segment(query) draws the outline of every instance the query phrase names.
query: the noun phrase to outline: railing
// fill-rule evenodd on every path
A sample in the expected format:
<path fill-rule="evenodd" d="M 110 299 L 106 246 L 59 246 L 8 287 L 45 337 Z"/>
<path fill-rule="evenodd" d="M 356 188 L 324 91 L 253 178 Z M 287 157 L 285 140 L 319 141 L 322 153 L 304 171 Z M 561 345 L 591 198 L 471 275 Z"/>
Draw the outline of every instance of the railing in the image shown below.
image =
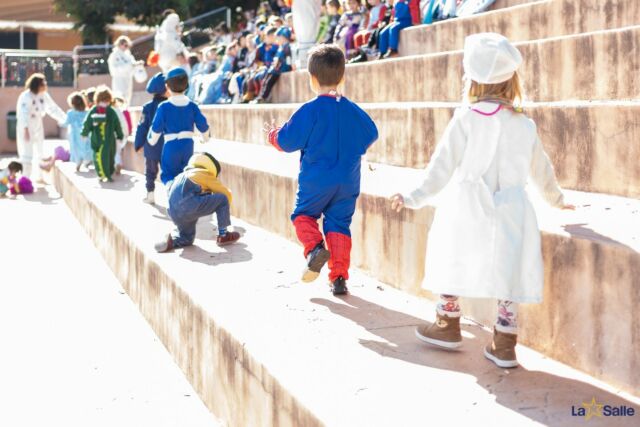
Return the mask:
<path fill-rule="evenodd" d="M 4 49 L 0 49 L 0 87 L 13 86 L 23 86 L 30 75 L 34 73 L 40 73 L 44 74 L 49 85 L 53 87 L 75 87 L 74 59 L 72 52 L 61 51 L 22 50 Z"/>
<path fill-rule="evenodd" d="M 226 22 L 228 28 L 231 28 L 231 9 L 227 7 L 221 7 L 187 20 L 183 22 L 183 35 L 182 40 L 186 47 L 197 47 L 210 42 L 212 38 L 212 33 L 211 29 L 222 22 Z M 113 47 L 113 44 L 104 44 L 100 45 L 79 45 L 74 48 L 73 54 L 76 59 L 76 72 L 83 74 L 108 74 L 108 68 L 107 59 Z M 154 38 L 155 34 L 149 34 L 132 40 L 131 52 L 137 60 L 146 60 L 154 45 Z"/>

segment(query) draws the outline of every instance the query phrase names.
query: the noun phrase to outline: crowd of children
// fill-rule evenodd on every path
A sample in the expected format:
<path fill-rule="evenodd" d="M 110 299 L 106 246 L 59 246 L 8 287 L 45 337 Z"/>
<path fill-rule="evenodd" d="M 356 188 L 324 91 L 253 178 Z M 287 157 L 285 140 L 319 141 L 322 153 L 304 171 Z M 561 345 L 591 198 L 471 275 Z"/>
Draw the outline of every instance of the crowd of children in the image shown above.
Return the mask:
<path fill-rule="evenodd" d="M 292 44 L 296 44 L 296 37 L 291 10 L 285 1 L 262 2 L 256 11 L 246 11 L 237 26 L 238 33 L 234 33 L 223 23 L 213 29 L 213 40 L 209 46 L 190 53 L 177 35 L 171 36 L 176 39 L 172 64 L 184 68 L 189 77 L 190 87 L 186 95 L 198 104 L 241 103 L 260 103 L 268 101 L 272 90 L 280 75 L 293 70 L 296 62 Z M 344 52 L 348 61 L 353 63 L 376 59 L 397 57 L 401 31 L 410 26 L 483 11 L 491 5 L 491 1 L 476 2 L 467 0 L 323 0 L 318 32 L 315 38 L 318 44 L 335 44 Z M 167 27 L 180 31 L 179 17 L 169 9 L 156 38 L 166 35 Z M 168 71 L 167 64 L 161 64 L 164 72 Z"/>
<path fill-rule="evenodd" d="M 532 120 L 524 115 L 520 106 L 523 96 L 518 70 L 522 60 L 521 54 L 506 38 L 494 33 L 481 33 L 465 38 L 463 65 L 466 81 L 463 105 L 456 110 L 425 171 L 423 182 L 415 189 L 394 194 L 389 205 L 392 210 L 415 209 L 434 203 L 434 196 L 441 194 L 429 233 L 424 287 L 440 296 L 435 323 L 417 328 L 417 338 L 435 346 L 453 349 L 462 345 L 459 297 L 492 298 L 499 300 L 493 338 L 483 353 L 499 367 L 516 367 L 517 303 L 538 303 L 542 300 L 543 272 L 540 232 L 525 186 L 529 179 L 553 207 L 575 209 L 565 201 Z M 361 158 L 378 137 L 378 129 L 367 113 L 340 93 L 345 81 L 346 53 L 375 36 L 382 50 L 394 51 L 398 31 L 412 23 L 410 4 L 405 0 L 396 0 L 391 24 L 374 36 L 366 18 L 359 17 L 358 1 L 352 0 L 332 31 L 345 44 L 323 43 L 310 50 L 308 66 L 311 87 L 317 96 L 300 107 L 283 126 L 264 124 L 265 140 L 279 151 L 301 153 L 297 195 L 291 221 L 304 250 L 306 268 L 301 281 L 314 281 L 326 263 L 329 268 L 329 280 L 334 296 L 348 293 L 351 244 L 350 226 L 360 192 Z M 147 203 L 154 203 L 155 182 L 159 173 L 168 195 L 168 214 L 176 230 L 154 246 L 160 253 L 194 244 L 198 219 L 216 213 L 219 246 L 237 242 L 241 234 L 229 230 L 232 193 L 220 180 L 221 164 L 210 153 L 194 153 L 195 131 L 206 133 L 210 128 L 198 105 L 189 97 L 190 75 L 182 66 L 151 78 L 146 89 L 154 98 L 144 105 L 135 138 L 135 150 L 145 150 Z M 69 97 L 70 108 L 64 124 L 70 126 L 71 158 L 78 170 L 91 161 L 101 181 L 111 181 L 127 123 L 107 87 L 76 93 Z M 264 99 L 280 74 L 291 69 L 288 43 L 293 36 L 290 29 L 271 20 L 254 42 L 255 60 L 249 59 L 247 44 L 233 42 L 225 49 L 231 63 L 254 64 L 232 75 L 238 89 Z M 22 165 L 12 163 L 0 178 L 0 195 L 13 188 Z M 331 33 L 337 2 L 330 0 L 326 3 L 329 16 L 323 37 Z M 376 0 L 369 1 L 376 22 L 388 9 Z"/>

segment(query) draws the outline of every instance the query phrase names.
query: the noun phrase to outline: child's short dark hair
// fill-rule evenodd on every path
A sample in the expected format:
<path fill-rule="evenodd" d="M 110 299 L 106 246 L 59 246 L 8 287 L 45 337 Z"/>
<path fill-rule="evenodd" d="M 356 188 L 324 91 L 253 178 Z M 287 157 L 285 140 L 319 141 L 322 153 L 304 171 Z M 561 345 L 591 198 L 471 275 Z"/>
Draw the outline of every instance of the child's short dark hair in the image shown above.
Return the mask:
<path fill-rule="evenodd" d="M 326 3 L 327 6 L 332 6 L 339 10 L 340 7 L 340 2 L 337 0 L 328 0 Z"/>
<path fill-rule="evenodd" d="M 336 45 L 324 44 L 313 47 L 309 53 L 308 66 L 309 73 L 316 78 L 321 86 L 334 86 L 339 84 L 343 78 L 345 69 L 345 56 L 341 49 Z"/>
<path fill-rule="evenodd" d="M 221 172 L 221 166 L 219 162 L 214 156 L 210 154 L 205 152 L 206 153 L 202 153 L 206 156 L 213 162 L 217 170 L 217 176 L 220 176 Z"/>
<path fill-rule="evenodd" d="M 193 67 L 200 62 L 197 54 L 193 53 L 191 54 L 190 54 L 188 58 L 188 62 L 190 67 Z"/>
<path fill-rule="evenodd" d="M 86 109 L 86 102 L 85 98 L 82 93 L 83 92 L 72 92 L 67 99 L 68 105 L 77 111 L 85 111 Z"/>
<path fill-rule="evenodd" d="M 93 104 L 95 103 L 95 99 L 94 101 L 96 89 L 95 87 L 90 87 L 84 91 L 84 93 L 88 102 L 88 103 Z"/>
<path fill-rule="evenodd" d="M 13 161 L 9 163 L 8 168 L 8 169 L 10 172 L 15 174 L 20 173 L 23 171 L 23 166 L 20 162 L 14 161 Z"/>
<path fill-rule="evenodd" d="M 172 93 L 183 93 L 187 90 L 189 83 L 188 77 L 185 73 L 180 75 L 166 80 L 166 84 Z"/>

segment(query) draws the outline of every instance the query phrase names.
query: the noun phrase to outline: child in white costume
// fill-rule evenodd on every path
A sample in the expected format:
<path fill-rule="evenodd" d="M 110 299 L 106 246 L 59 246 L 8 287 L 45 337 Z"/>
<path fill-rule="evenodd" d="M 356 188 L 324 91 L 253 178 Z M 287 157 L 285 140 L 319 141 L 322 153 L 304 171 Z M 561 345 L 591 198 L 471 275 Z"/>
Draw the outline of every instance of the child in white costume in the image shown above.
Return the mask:
<path fill-rule="evenodd" d="M 158 64 L 164 73 L 175 67 L 180 65 L 178 55 L 183 53 L 187 55 L 189 54 L 184 45 L 181 39 L 181 25 L 179 16 L 175 13 L 169 13 L 163 21 L 154 38 L 154 50 L 159 54 L 159 62 Z"/>
<path fill-rule="evenodd" d="M 49 115 L 61 125 L 66 121 L 66 114 L 53 100 L 47 92 L 47 83 L 43 74 L 35 73 L 26 80 L 26 90 L 19 95 L 17 102 L 17 149 L 20 160 L 24 166 L 24 175 L 29 176 L 32 181 L 38 181 L 40 177 L 39 163 L 43 153 L 43 145 L 45 137 L 43 119 L 45 115 Z"/>
<path fill-rule="evenodd" d="M 112 88 L 113 93 L 122 96 L 125 100 L 127 104 L 131 102 L 133 87 L 133 78 L 135 66 L 142 62 L 136 61 L 130 50 L 131 42 L 129 38 L 125 36 L 120 36 L 116 41 L 113 50 L 108 59 L 109 72 L 112 78 Z"/>
<path fill-rule="evenodd" d="M 399 211 L 404 206 L 415 209 L 428 205 L 432 197 L 449 185 L 438 205 L 429 234 L 424 287 L 442 297 L 437 309 L 437 320 L 433 325 L 420 327 L 415 331 L 419 339 L 441 347 L 456 348 L 461 345 L 459 296 L 498 299 L 498 317 L 494 330 L 493 342 L 486 347 L 485 356 L 501 367 L 516 367 L 517 303 L 540 303 L 542 298 L 543 270 L 540 233 L 535 213 L 524 188 L 529 177 L 549 204 L 559 208 L 574 209 L 565 204 L 563 194 L 556 181 L 553 168 L 538 136 L 535 124 L 512 103 L 521 101 L 522 95 L 517 70 L 522 61 L 520 53 L 504 36 L 492 33 L 470 35 L 465 41 L 463 64 L 467 81 L 466 94 L 469 101 L 455 112 L 425 172 L 425 179 L 418 188 L 407 194 L 397 194 L 392 197 L 392 208 Z"/>

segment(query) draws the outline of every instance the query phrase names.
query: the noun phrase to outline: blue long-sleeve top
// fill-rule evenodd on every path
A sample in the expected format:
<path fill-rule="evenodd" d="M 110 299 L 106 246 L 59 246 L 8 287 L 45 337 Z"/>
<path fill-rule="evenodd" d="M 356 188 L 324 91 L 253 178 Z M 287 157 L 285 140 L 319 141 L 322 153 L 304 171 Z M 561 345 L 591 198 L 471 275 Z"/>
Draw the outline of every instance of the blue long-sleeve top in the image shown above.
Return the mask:
<path fill-rule="evenodd" d="M 153 120 L 149 137 L 149 144 L 154 145 L 158 142 L 160 136 L 164 136 L 165 144 L 173 140 L 188 139 L 192 139 L 195 126 L 200 132 L 206 132 L 209 128 L 207 121 L 197 104 L 193 103 L 186 95 L 176 95 L 171 97 L 166 101 L 159 104 Z"/>
<path fill-rule="evenodd" d="M 164 139 L 161 135 L 160 137 L 155 145 L 149 144 L 147 140 L 148 134 L 159 105 L 168 98 L 161 96 L 155 96 L 152 100 L 144 104 L 138 126 L 137 126 L 134 145 L 136 151 L 144 147 L 144 155 L 146 159 L 158 161 L 160 160 L 164 143 Z"/>
<path fill-rule="evenodd" d="M 394 21 L 399 22 L 406 25 L 412 25 L 412 19 L 410 9 L 407 1 L 403 0 L 398 0 L 394 6 Z"/>
<path fill-rule="evenodd" d="M 291 49 L 289 43 L 285 43 L 279 47 L 275 55 L 274 60 L 271 66 L 270 69 L 271 72 L 282 73 L 288 72 L 292 70 L 291 61 Z"/>
<path fill-rule="evenodd" d="M 285 125 L 270 135 L 270 142 L 277 148 L 286 152 L 301 151 L 299 182 L 316 182 L 320 184 L 352 184 L 359 189 L 361 157 L 365 154 L 370 145 L 378 139 L 378 131 L 376 125 L 366 112 L 345 97 L 337 97 L 330 95 L 321 95 L 305 104 L 295 112 Z"/>
<path fill-rule="evenodd" d="M 261 43 L 257 48 L 256 60 L 261 62 L 265 64 L 265 66 L 270 67 L 276 54 L 278 50 L 278 45 L 274 44 L 267 45 L 266 43 Z"/>

